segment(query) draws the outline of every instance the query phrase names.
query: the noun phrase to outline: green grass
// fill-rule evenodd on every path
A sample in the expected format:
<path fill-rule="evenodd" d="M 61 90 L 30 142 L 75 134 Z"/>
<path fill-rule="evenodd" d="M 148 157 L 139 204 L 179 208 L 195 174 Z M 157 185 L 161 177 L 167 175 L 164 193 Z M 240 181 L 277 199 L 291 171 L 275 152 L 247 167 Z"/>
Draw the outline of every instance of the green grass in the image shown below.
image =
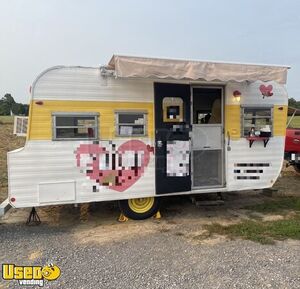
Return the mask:
<path fill-rule="evenodd" d="M 294 116 L 291 123 L 290 123 L 289 127 L 294 128 L 300 128 L 300 116 Z M 290 118 L 291 117 L 288 117 L 288 122 Z"/>
<path fill-rule="evenodd" d="M 280 197 L 275 200 L 270 201 L 259 204 L 249 206 L 245 207 L 245 209 L 255 211 L 262 213 L 279 213 L 283 214 L 291 210 L 300 212 L 300 197 Z"/>
<path fill-rule="evenodd" d="M 297 215 L 292 218 L 288 219 L 264 222 L 252 220 L 247 220 L 240 223 L 228 226 L 223 226 L 219 224 L 214 224 L 205 226 L 205 230 L 206 229 L 212 234 L 217 234 L 226 235 L 232 238 L 240 237 L 241 238 L 261 243 L 262 244 L 274 244 L 275 240 L 279 240 L 292 239 L 300 240 L 300 216 Z"/>
<path fill-rule="evenodd" d="M 12 116 L 0 116 L 0 124 L 9 124 L 13 123 L 14 119 L 14 117 Z"/>
<path fill-rule="evenodd" d="M 273 244 L 275 240 L 295 239 L 300 240 L 300 197 L 279 197 L 277 199 L 254 205 L 245 207 L 245 209 L 255 211 L 264 214 L 270 214 L 270 213 L 283 215 L 286 218 L 272 221 L 263 221 L 260 219 L 245 220 L 239 223 L 227 226 L 224 226 L 216 223 L 204 226 L 209 232 L 209 234 L 217 234 L 226 235 L 232 238 L 237 238 L 237 237 L 258 242 L 262 244 Z"/>

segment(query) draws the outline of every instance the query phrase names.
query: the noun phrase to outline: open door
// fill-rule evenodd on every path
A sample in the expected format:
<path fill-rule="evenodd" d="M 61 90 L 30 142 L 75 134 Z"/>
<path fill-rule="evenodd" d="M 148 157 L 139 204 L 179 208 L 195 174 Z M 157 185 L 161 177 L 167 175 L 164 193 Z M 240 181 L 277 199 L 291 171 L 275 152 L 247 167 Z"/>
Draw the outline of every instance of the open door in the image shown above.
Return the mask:
<path fill-rule="evenodd" d="M 190 101 L 191 91 L 189 85 L 161 83 L 154 83 L 155 109 L 155 137 L 156 143 L 155 147 L 156 163 L 156 193 L 159 194 L 181 192 L 191 190 L 190 159 L 190 144 L 189 137 L 191 112 L 190 114 Z"/>
<path fill-rule="evenodd" d="M 224 178 L 224 145 L 223 112 L 223 87 L 207 87 L 192 87 L 192 112 L 193 116 L 192 123 L 192 188 L 196 189 L 216 187 L 223 187 L 225 183 Z"/>

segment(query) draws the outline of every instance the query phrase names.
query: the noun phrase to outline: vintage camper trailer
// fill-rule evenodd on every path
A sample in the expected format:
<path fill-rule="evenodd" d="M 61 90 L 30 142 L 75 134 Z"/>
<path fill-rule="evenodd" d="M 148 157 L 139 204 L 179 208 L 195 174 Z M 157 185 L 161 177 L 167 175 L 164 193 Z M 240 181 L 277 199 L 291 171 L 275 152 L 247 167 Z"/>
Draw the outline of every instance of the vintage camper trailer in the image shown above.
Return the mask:
<path fill-rule="evenodd" d="M 118 200 L 123 213 L 133 219 L 146 219 L 158 211 L 160 196 L 167 196 L 268 188 L 272 186 L 279 175 L 283 161 L 288 98 L 285 86 L 288 67 L 276 66 L 195 61 L 119 56 L 113 56 L 108 65 L 101 67 L 79 67 L 59 66 L 48 69 L 40 74 L 32 85 L 29 121 L 26 146 L 8 153 L 9 202 L 14 208 Z"/>

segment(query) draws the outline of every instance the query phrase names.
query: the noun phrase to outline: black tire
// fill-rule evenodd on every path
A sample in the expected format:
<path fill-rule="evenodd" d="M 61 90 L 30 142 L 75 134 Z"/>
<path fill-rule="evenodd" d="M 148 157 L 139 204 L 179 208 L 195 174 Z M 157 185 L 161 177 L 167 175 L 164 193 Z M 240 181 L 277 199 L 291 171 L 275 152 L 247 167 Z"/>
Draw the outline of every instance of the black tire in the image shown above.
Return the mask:
<path fill-rule="evenodd" d="M 153 196 L 153 202 L 147 210 L 148 211 L 140 212 L 134 211 L 130 205 L 130 203 L 136 200 L 147 199 L 149 198 L 134 199 L 122 200 L 119 201 L 119 207 L 122 213 L 127 217 L 134 220 L 143 220 L 151 217 L 157 213 L 160 207 L 161 200 L 158 197 L 154 198 Z"/>

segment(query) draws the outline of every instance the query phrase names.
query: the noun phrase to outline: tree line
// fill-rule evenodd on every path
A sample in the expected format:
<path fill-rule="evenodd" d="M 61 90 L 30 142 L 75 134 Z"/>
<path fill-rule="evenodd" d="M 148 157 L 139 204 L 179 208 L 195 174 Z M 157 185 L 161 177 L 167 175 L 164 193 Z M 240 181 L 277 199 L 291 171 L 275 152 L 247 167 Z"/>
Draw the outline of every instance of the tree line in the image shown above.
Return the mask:
<path fill-rule="evenodd" d="M 14 99 L 11 94 L 7 93 L 0 99 L 0 115 L 12 115 L 10 114 L 17 115 L 23 115 L 27 116 L 28 114 L 29 109 L 29 105 L 20 103 L 17 103 Z"/>
<path fill-rule="evenodd" d="M 291 107 L 300 109 L 300 101 L 298 101 L 293 98 L 289 98 L 288 103 L 289 106 Z"/>

